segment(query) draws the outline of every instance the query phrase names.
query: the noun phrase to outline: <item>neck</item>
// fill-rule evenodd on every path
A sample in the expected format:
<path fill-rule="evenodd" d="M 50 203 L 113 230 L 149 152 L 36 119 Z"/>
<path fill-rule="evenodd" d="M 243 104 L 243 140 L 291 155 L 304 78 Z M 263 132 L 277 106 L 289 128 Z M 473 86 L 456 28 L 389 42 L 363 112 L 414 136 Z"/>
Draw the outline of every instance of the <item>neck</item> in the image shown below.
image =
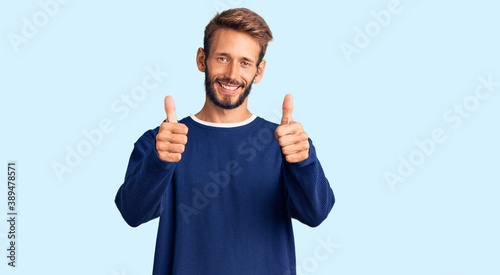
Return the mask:
<path fill-rule="evenodd" d="M 199 119 L 207 122 L 218 123 L 234 123 L 241 122 L 251 117 L 252 114 L 250 112 L 247 108 L 247 103 L 248 97 L 239 107 L 232 109 L 225 109 L 215 105 L 207 96 L 205 103 L 201 111 L 194 115 Z"/>

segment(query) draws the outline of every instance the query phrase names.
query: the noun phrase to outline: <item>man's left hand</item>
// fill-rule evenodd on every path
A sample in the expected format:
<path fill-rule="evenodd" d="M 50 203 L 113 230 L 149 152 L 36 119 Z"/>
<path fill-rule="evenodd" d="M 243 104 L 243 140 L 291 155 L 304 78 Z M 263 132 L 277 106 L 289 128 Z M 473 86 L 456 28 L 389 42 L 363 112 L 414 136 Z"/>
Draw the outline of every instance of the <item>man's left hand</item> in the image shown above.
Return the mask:
<path fill-rule="evenodd" d="M 291 115 L 293 108 L 293 99 L 291 95 L 287 94 L 284 99 L 283 104 L 283 114 L 280 127 L 279 125 L 275 131 L 275 135 L 278 140 L 284 154 L 287 162 L 292 163 L 296 163 L 307 159 L 309 155 L 309 145 L 308 136 L 303 129 L 301 124 L 293 121 Z"/>

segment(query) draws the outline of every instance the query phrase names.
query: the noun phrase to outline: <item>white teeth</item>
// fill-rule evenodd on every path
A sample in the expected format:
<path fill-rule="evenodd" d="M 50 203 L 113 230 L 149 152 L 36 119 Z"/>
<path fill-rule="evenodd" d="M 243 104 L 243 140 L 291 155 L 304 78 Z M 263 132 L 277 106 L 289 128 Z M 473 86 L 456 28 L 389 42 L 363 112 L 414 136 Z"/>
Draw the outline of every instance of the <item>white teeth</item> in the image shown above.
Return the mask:
<path fill-rule="evenodd" d="M 237 89 L 238 87 L 239 86 L 234 87 L 223 85 L 225 84 L 220 83 L 223 88 L 226 89 L 233 91 Z"/>

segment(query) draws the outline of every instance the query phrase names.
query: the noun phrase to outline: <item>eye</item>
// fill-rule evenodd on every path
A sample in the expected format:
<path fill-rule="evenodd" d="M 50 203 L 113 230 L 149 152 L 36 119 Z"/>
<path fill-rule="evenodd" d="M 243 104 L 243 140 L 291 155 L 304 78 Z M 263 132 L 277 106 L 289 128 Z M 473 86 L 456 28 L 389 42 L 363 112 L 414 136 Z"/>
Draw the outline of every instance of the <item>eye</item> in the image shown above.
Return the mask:
<path fill-rule="evenodd" d="M 250 65 L 248 62 L 244 61 L 243 60 L 242 65 L 246 66 L 246 67 Z"/>
<path fill-rule="evenodd" d="M 218 60 L 224 62 L 228 60 L 224 57 L 219 57 Z"/>

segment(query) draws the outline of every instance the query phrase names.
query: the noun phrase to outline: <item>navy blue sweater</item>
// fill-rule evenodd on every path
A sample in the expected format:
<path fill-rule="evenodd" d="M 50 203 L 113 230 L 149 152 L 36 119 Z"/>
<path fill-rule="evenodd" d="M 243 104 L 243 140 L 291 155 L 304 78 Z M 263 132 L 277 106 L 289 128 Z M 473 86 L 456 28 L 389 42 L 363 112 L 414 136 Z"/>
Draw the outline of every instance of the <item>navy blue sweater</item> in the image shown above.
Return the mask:
<path fill-rule="evenodd" d="M 155 148 L 155 138 L 159 128 L 145 132 L 135 144 L 129 162 L 124 182 L 117 192 L 115 202 L 125 221 L 133 228 L 160 216 L 156 245 L 153 274 L 281 274 L 296 274 L 295 250 L 291 219 L 294 218 L 312 227 L 319 225 L 327 216 L 335 201 L 333 193 L 317 158 L 311 139 L 308 159 L 298 163 L 287 163 L 274 133 L 278 125 L 255 116 L 238 125 L 204 123 L 192 115 L 179 121 L 188 127 L 188 141 L 179 163 L 170 163 L 160 159 Z"/>

